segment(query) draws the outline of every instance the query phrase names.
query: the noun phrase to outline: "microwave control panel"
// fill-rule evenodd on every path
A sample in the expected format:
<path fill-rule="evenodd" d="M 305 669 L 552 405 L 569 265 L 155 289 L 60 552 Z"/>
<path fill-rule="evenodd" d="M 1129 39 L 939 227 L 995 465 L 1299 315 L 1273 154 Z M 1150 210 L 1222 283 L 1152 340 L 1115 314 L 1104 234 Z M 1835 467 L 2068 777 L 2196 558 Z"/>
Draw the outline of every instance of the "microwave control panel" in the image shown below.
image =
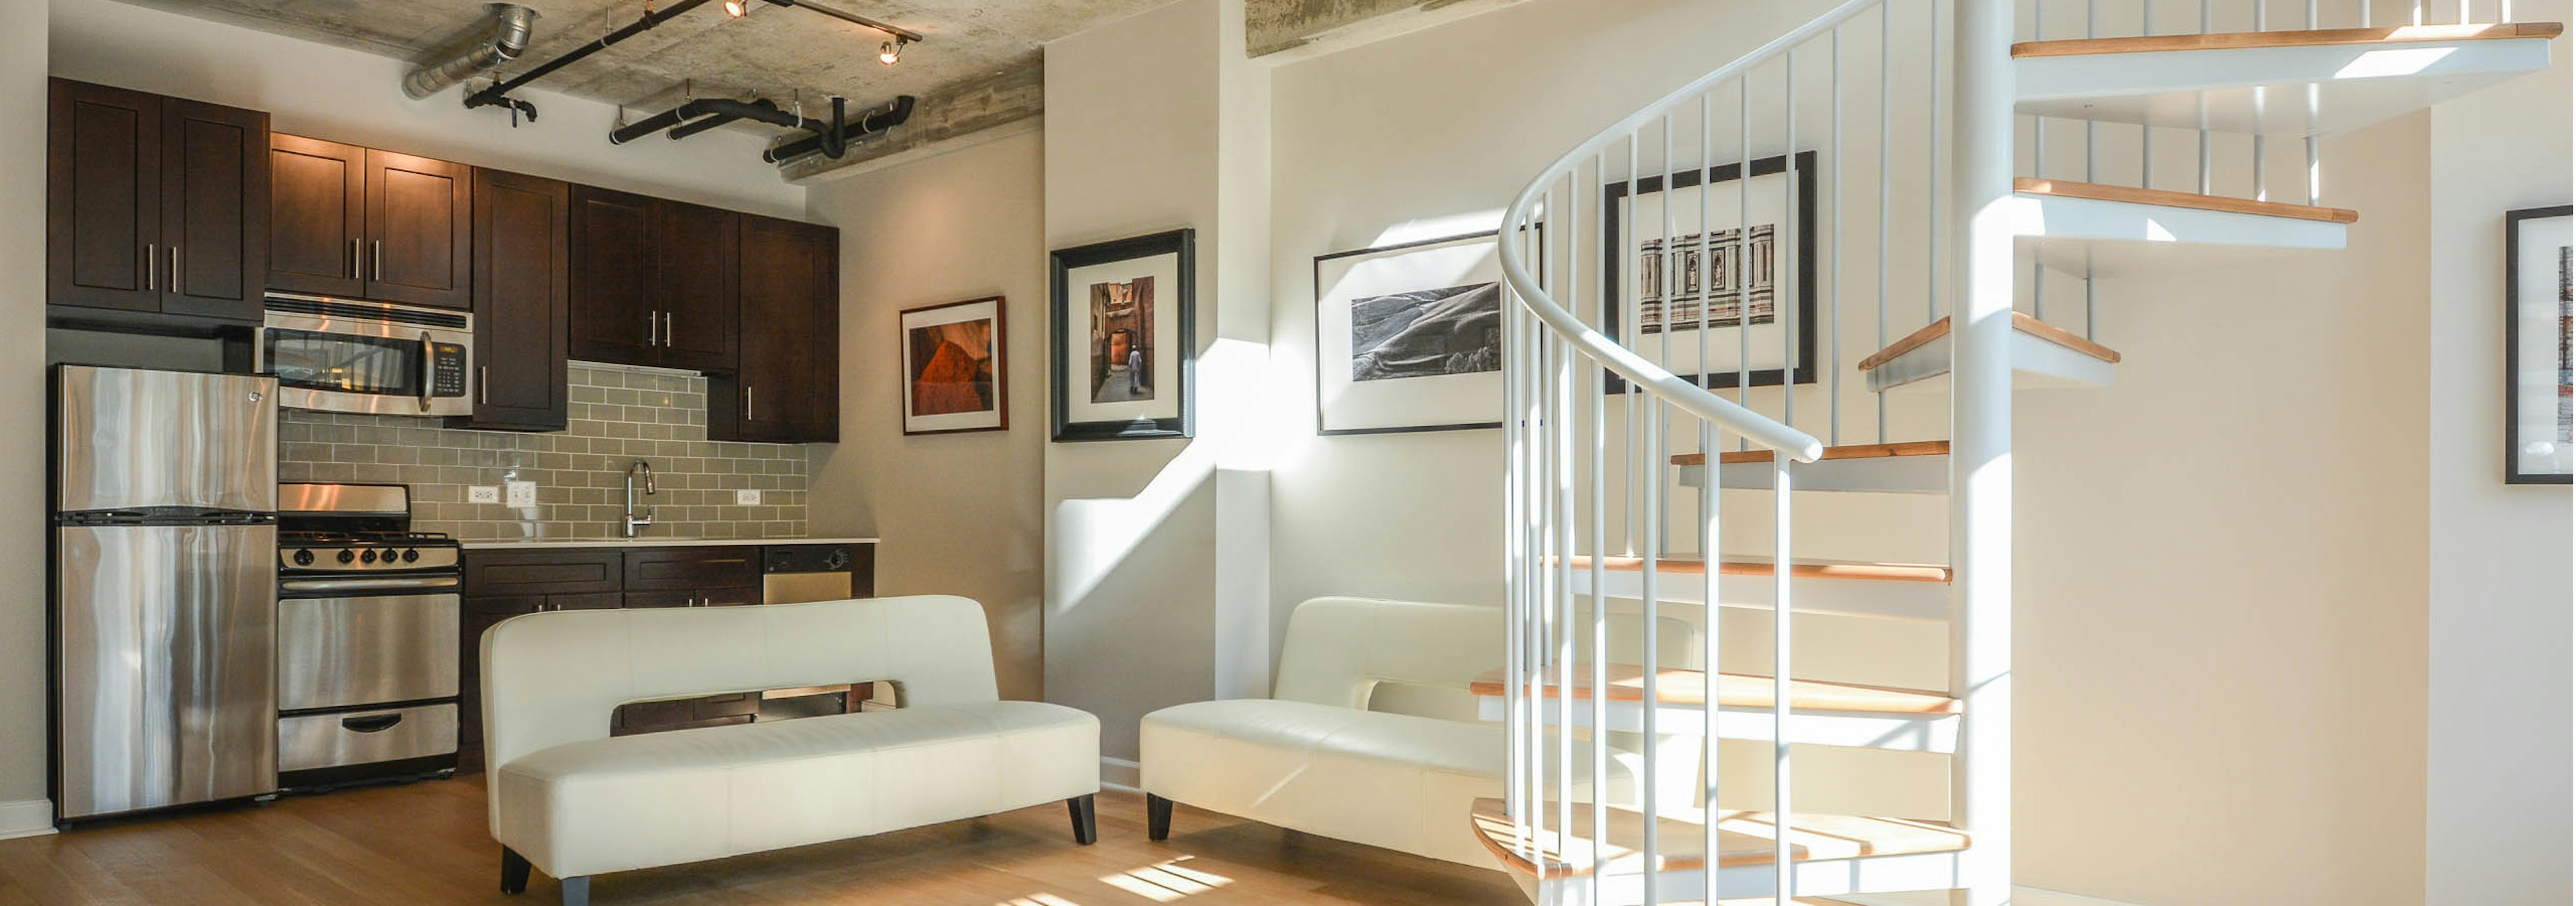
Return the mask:
<path fill-rule="evenodd" d="M 462 344 L 442 343 L 432 343 L 431 348 L 431 395 L 437 397 L 462 397 L 466 395 L 466 349 Z"/>

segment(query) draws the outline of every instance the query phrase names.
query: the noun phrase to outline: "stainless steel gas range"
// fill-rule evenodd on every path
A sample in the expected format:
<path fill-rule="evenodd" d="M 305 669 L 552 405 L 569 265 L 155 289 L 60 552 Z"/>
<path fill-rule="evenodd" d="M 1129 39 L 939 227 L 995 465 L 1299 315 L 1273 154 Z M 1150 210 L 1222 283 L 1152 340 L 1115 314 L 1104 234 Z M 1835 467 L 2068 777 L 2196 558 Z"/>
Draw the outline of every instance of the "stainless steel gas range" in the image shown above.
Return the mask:
<path fill-rule="evenodd" d="M 461 568 L 459 544 L 443 535 L 410 532 L 408 489 L 401 485 L 281 484 L 278 490 L 279 529 L 277 631 L 279 783 L 284 790 L 325 788 L 353 783 L 452 773 L 456 765 Z"/>

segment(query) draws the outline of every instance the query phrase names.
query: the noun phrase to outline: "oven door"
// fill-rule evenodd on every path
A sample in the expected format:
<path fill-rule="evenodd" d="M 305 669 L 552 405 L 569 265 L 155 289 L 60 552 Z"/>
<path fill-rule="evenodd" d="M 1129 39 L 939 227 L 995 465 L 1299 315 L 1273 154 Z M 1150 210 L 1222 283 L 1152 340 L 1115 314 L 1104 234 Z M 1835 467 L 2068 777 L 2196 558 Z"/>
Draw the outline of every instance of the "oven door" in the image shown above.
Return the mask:
<path fill-rule="evenodd" d="M 476 370 L 473 366 L 471 316 L 465 313 L 380 304 L 272 295 L 254 350 L 256 371 L 276 377 L 278 404 L 288 408 L 387 415 L 440 416 L 471 415 Z"/>
<path fill-rule="evenodd" d="M 458 694 L 460 603 L 453 576 L 433 577 L 372 577 L 373 590 L 340 589 L 318 597 L 281 597 L 278 604 L 277 647 L 279 709 L 288 712 L 452 698 Z M 300 582 L 360 586 L 360 579 L 289 579 L 280 584 L 288 594 L 295 594 Z"/>

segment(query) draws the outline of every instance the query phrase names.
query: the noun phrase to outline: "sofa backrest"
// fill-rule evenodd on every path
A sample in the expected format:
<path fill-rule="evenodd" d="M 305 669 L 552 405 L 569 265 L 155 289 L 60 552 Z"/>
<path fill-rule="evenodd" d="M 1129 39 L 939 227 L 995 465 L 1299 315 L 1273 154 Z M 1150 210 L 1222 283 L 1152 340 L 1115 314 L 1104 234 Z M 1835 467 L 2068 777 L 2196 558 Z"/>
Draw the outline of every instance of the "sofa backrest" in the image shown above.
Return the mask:
<path fill-rule="evenodd" d="M 998 698 L 985 615 L 977 601 L 936 595 L 755 606 L 554 611 L 514 617 L 495 626 L 481 639 L 485 761 L 492 768 L 554 745 L 609 737 L 611 713 L 629 702 L 862 681 L 896 681 L 908 706 L 990 701 Z"/>
<path fill-rule="evenodd" d="M 1307 600 L 1293 612 L 1282 649 L 1274 698 L 1470 721 L 1478 708 L 1466 690 L 1476 677 L 1505 664 L 1504 611 L 1499 607 L 1334 597 Z M 1702 665 L 1702 630 L 1686 620 L 1659 618 L 1659 660 L 1665 666 L 1694 669 Z M 1641 615 L 1614 610 L 1609 617 L 1612 662 L 1638 664 L 1642 650 Z M 1578 651 L 1590 651 L 1588 618 L 1578 615 Z"/>

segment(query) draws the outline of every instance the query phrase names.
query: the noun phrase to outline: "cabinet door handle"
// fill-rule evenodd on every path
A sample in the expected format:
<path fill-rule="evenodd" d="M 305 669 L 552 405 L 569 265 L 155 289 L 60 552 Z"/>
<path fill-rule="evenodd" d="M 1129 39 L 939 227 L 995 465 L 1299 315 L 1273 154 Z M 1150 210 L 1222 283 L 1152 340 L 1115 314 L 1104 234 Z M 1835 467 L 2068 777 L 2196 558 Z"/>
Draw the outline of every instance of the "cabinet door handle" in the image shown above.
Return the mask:
<path fill-rule="evenodd" d="M 489 385 L 488 370 L 488 365 L 478 366 L 477 385 L 477 399 L 479 404 L 488 404 L 488 389 Z"/>
<path fill-rule="evenodd" d="M 754 388 L 746 382 L 744 389 L 744 421 L 754 420 Z"/>
<path fill-rule="evenodd" d="M 668 347 L 674 346 L 676 334 L 675 325 L 675 313 L 665 312 L 663 316 L 663 346 Z"/>
<path fill-rule="evenodd" d="M 145 261 L 147 273 L 147 291 L 157 292 L 157 273 L 158 251 L 157 244 L 147 243 Z"/>
<path fill-rule="evenodd" d="M 181 253 L 181 246 L 175 243 L 170 250 L 170 256 L 172 263 L 172 295 L 183 295 L 180 259 Z"/>
<path fill-rule="evenodd" d="M 381 240 L 373 240 L 372 245 L 372 280 L 379 282 L 383 281 L 382 272 L 382 245 Z"/>
<path fill-rule="evenodd" d="M 648 336 L 648 347 L 660 345 L 659 320 L 659 313 L 648 309 L 647 314 Z"/>

